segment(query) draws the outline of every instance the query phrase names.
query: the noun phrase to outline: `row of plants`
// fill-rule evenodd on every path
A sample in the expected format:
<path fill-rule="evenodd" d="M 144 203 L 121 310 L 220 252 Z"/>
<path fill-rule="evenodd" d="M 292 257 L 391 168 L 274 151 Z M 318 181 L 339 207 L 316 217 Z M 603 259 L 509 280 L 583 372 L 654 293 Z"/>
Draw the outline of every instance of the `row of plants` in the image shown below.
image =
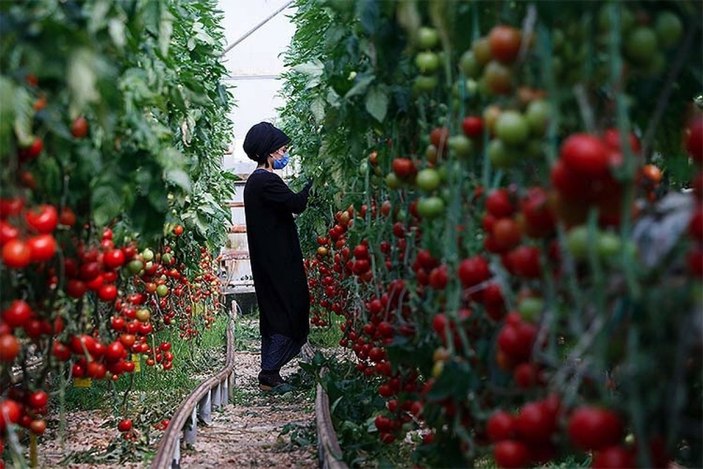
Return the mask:
<path fill-rule="evenodd" d="M 33 445 L 46 428 L 45 416 L 66 385 L 77 379 L 118 382 L 130 379 L 140 355 L 146 365 L 167 372 L 178 359 L 161 331 L 172 328 L 184 339 L 192 339 L 212 323 L 219 308 L 218 260 L 212 257 L 226 237 L 234 175 L 222 170 L 222 156 L 228 144 L 232 128 L 227 116 L 233 101 L 223 82 L 226 72 L 220 61 L 224 37 L 215 0 L 153 2 L 127 0 L 114 2 L 41 0 L 33 2 L 3 2 L 0 6 L 0 206 L 0 286 L 0 453 L 18 467 L 25 465 L 23 444 Z M 127 396 L 117 411 L 126 419 L 119 424 L 126 440 L 133 437 Z M 69 380 L 56 379 L 67 372 Z"/>
<path fill-rule="evenodd" d="M 702 6 L 694 2 L 451 2 L 439 1 L 317 2 L 299 0 L 293 20 L 298 27 L 287 56 L 285 127 L 295 143 L 303 177 L 316 181 L 315 197 L 299 220 L 313 304 L 313 324 L 326 327 L 332 314 L 343 316 L 341 345 L 355 354 L 356 380 L 373 386 L 386 405 L 363 432 L 377 435 L 379 444 L 393 444 L 411 433 L 421 438 L 411 457 L 417 465 L 463 466 L 490 459 L 503 468 L 566 462 L 603 467 L 665 467 L 672 461 L 689 466 L 703 465 L 701 387 L 703 240 L 703 139 L 701 35 Z"/>

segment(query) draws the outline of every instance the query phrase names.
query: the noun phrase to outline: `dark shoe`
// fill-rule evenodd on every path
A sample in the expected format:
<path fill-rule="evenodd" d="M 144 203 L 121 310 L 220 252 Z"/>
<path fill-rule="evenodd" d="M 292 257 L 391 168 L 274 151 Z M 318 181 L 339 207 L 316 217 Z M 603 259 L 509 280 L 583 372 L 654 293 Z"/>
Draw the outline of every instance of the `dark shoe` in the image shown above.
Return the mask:
<path fill-rule="evenodd" d="M 269 372 L 261 371 L 258 376 L 259 386 L 262 391 L 270 391 L 279 386 L 283 385 L 287 383 L 283 380 L 278 371 L 273 372 Z"/>

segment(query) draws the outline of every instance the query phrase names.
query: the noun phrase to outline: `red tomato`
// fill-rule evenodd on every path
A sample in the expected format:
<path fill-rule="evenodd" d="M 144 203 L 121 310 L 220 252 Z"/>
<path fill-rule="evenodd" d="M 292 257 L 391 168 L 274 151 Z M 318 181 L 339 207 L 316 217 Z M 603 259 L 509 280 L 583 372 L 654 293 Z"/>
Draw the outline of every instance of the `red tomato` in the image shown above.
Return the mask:
<path fill-rule="evenodd" d="M 618 152 L 622 152 L 620 133 L 617 128 L 609 128 L 604 131 L 603 138 L 604 143 L 609 147 L 614 150 Z M 638 138 L 631 132 L 629 135 L 629 141 L 630 149 L 636 156 L 641 150 L 641 146 Z"/>
<path fill-rule="evenodd" d="M 635 455 L 631 449 L 620 446 L 611 446 L 598 451 L 594 456 L 591 467 L 595 469 L 616 469 L 637 467 L 637 463 Z"/>
<path fill-rule="evenodd" d="M 522 237 L 521 231 L 519 225 L 514 219 L 505 217 L 498 220 L 493 224 L 492 235 L 499 252 L 504 252 L 518 245 Z"/>
<path fill-rule="evenodd" d="M 690 122 L 687 130 L 686 145 L 686 149 L 693 160 L 699 164 L 703 163 L 703 117 L 699 117 Z"/>
<path fill-rule="evenodd" d="M 623 431 L 623 423 L 617 414 L 610 410 L 602 408 L 590 406 L 582 406 L 573 411 L 568 422 L 568 433 L 570 438 L 574 445 L 584 450 L 599 450 L 620 443 Z"/>
<path fill-rule="evenodd" d="M 133 425 L 131 419 L 126 418 L 121 420 L 118 424 L 118 430 L 121 432 L 126 432 L 131 430 Z"/>
<path fill-rule="evenodd" d="M 52 353 L 58 360 L 63 361 L 67 361 L 71 356 L 71 350 L 67 346 L 62 343 L 58 341 L 54 341 L 52 348 Z"/>
<path fill-rule="evenodd" d="M 521 322 L 514 325 L 505 323 L 498 335 L 498 343 L 500 350 L 507 354 L 510 359 L 517 363 L 526 361 L 530 358 L 534 341 L 537 333 L 537 329 L 534 325 L 527 323 Z"/>
<path fill-rule="evenodd" d="M 117 298 L 118 292 L 117 287 L 113 284 L 104 284 L 99 287 L 97 294 L 99 298 L 103 301 L 108 302 L 113 301 Z"/>
<path fill-rule="evenodd" d="M 32 251 L 28 243 L 20 239 L 15 239 L 8 242 L 3 246 L 2 253 L 2 260 L 5 265 L 10 268 L 18 269 L 26 267 L 31 261 Z"/>
<path fill-rule="evenodd" d="M 58 224 L 59 216 L 57 210 L 53 205 L 44 204 L 29 211 L 25 215 L 25 220 L 30 228 L 39 233 L 50 233 L 54 231 Z"/>
<path fill-rule="evenodd" d="M 46 407 L 48 403 L 49 397 L 48 393 L 42 390 L 38 390 L 30 394 L 27 399 L 27 404 L 34 409 L 40 409 Z"/>
<path fill-rule="evenodd" d="M 591 177 L 602 177 L 608 174 L 609 168 L 609 151 L 605 144 L 598 138 L 589 134 L 582 133 L 580 134 L 573 134 L 566 139 L 563 143 L 560 150 L 560 158 L 569 169 L 579 174 Z"/>
<path fill-rule="evenodd" d="M 27 242 L 31 251 L 31 258 L 33 262 L 44 262 L 52 259 L 56 253 L 57 249 L 57 244 L 53 235 L 49 234 L 40 234 L 29 238 Z"/>
<path fill-rule="evenodd" d="M 87 136 L 89 128 L 88 120 L 83 116 L 79 116 L 72 122 L 71 127 L 71 134 L 76 138 L 81 139 Z"/>
<path fill-rule="evenodd" d="M 448 142 L 449 136 L 449 129 L 445 127 L 437 127 L 432 130 L 430 134 L 430 141 L 436 148 L 441 149 L 445 149 Z"/>
<path fill-rule="evenodd" d="M 530 453 L 528 448 L 524 443 L 514 440 L 505 440 L 496 443 L 493 453 L 497 465 L 502 468 L 523 468 L 528 466 L 530 461 Z"/>
<path fill-rule="evenodd" d="M 481 118 L 477 116 L 468 116 L 463 119 L 462 124 L 462 129 L 465 135 L 471 138 L 475 138 L 483 136 L 483 122 Z"/>
<path fill-rule="evenodd" d="M 514 438 L 515 434 L 515 421 L 513 416 L 507 412 L 500 410 L 498 410 L 491 415 L 488 420 L 486 426 L 486 431 L 489 438 L 492 442 L 497 442 Z"/>
<path fill-rule="evenodd" d="M 6 428 L 8 423 L 18 423 L 22 415 L 22 406 L 17 402 L 11 399 L 7 399 L 0 402 L 0 432 L 4 432 Z"/>
<path fill-rule="evenodd" d="M 22 327 L 34 316 L 34 312 L 27 302 L 23 300 L 14 300 L 2 313 L 2 318 L 10 327 Z"/>
<path fill-rule="evenodd" d="M 489 214 L 496 218 L 510 217 L 514 213 L 515 207 L 511 199 L 510 193 L 507 189 L 501 188 L 493 191 L 489 194 L 486 200 L 486 208 Z"/>
<path fill-rule="evenodd" d="M 36 136 L 32 143 L 27 147 L 20 149 L 19 153 L 20 159 L 24 161 L 33 159 L 37 157 L 42 152 L 43 148 L 43 140 Z"/>
<path fill-rule="evenodd" d="M 103 264 L 107 267 L 111 269 L 115 269 L 122 266 L 126 260 L 124 252 L 120 249 L 110 249 L 103 254 Z"/>
<path fill-rule="evenodd" d="M 516 426 L 518 434 L 523 441 L 535 444 L 548 443 L 557 426 L 557 423 L 552 414 L 543 406 L 541 402 L 528 402 L 520 410 L 516 420 Z"/>
<path fill-rule="evenodd" d="M 66 226 L 71 226 L 75 225 L 76 221 L 76 215 L 70 207 L 64 207 L 61 211 L 59 218 L 59 224 Z"/>
<path fill-rule="evenodd" d="M 398 177 L 403 178 L 408 177 L 416 171 L 415 166 L 412 160 L 408 158 L 395 158 L 392 162 L 392 170 Z"/>
<path fill-rule="evenodd" d="M 535 238 L 544 237 L 553 233 L 556 228 L 556 219 L 555 214 L 548 200 L 548 195 L 545 190 L 540 187 L 534 187 L 529 189 L 520 204 L 525 223 L 525 233 L 529 236 Z"/>
<path fill-rule="evenodd" d="M 183 226 L 181 225 L 176 225 L 173 229 L 173 233 L 175 236 L 179 236 L 183 234 L 184 230 Z"/>
<path fill-rule="evenodd" d="M 519 29 L 504 25 L 498 25 L 493 27 L 489 33 L 488 38 L 492 57 L 501 62 L 508 63 L 512 63 L 517 57 L 520 49 L 521 37 L 521 33 Z"/>
<path fill-rule="evenodd" d="M 0 362 L 12 362 L 16 357 L 19 353 L 20 344 L 16 337 L 12 334 L 4 333 L 0 335 Z"/>
<path fill-rule="evenodd" d="M 473 286 L 490 278 L 491 274 L 488 263 L 485 258 L 479 256 L 475 256 L 463 260 L 460 264 L 458 270 L 458 274 L 462 284 L 465 287 Z"/>
<path fill-rule="evenodd" d="M 46 428 L 46 421 L 43 419 L 35 419 L 30 423 L 29 428 L 35 435 L 41 435 L 45 432 Z"/>
<path fill-rule="evenodd" d="M 17 197 L 15 198 L 6 199 L 4 198 L 0 198 L 0 219 L 5 219 L 8 217 L 18 215 L 22 210 L 24 206 L 24 199 Z"/>
<path fill-rule="evenodd" d="M 431 270 L 429 277 L 429 285 L 433 288 L 437 290 L 443 290 L 447 286 L 448 282 L 448 270 L 446 265 L 442 265 Z"/>
<path fill-rule="evenodd" d="M 86 286 L 85 282 L 79 280 L 73 279 L 68 279 L 66 286 L 66 294 L 71 297 L 75 298 L 79 298 L 83 296 L 87 290 L 87 286 Z"/>
<path fill-rule="evenodd" d="M 19 229 L 14 226 L 8 222 L 0 219 L 0 246 L 4 246 L 6 243 L 19 237 Z"/>

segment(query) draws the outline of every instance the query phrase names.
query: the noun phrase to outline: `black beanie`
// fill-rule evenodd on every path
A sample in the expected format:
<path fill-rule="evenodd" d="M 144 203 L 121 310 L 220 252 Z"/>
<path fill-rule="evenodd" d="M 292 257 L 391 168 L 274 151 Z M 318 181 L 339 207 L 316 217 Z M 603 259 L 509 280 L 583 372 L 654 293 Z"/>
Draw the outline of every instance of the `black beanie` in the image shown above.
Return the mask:
<path fill-rule="evenodd" d="M 268 122 L 260 122 L 252 127 L 246 134 L 243 144 L 243 148 L 248 157 L 258 163 L 263 163 L 270 154 L 290 142 L 290 138 L 285 133 Z"/>

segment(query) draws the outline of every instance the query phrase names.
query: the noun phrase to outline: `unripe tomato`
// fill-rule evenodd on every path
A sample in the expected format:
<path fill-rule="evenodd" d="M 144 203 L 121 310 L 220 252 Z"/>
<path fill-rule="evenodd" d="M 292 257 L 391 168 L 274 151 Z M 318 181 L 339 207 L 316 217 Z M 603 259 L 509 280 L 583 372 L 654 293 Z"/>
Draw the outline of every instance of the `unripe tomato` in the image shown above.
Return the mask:
<path fill-rule="evenodd" d="M 415 64 L 418 68 L 422 74 L 430 75 L 437 71 L 440 65 L 440 61 L 438 55 L 433 52 L 421 52 L 416 55 L 415 60 Z"/>
<path fill-rule="evenodd" d="M 416 184 L 418 188 L 425 192 L 431 192 L 438 188 L 441 182 L 441 179 L 439 173 L 436 169 L 431 168 L 427 168 L 418 172 L 416 179 Z"/>
<path fill-rule="evenodd" d="M 418 29 L 417 34 L 416 40 L 418 48 L 423 49 L 431 49 L 436 47 L 439 43 L 439 36 L 436 29 L 424 26 Z"/>
<path fill-rule="evenodd" d="M 496 136 L 508 145 L 519 145 L 525 142 L 529 138 L 530 129 L 527 120 L 519 112 L 513 111 L 503 111 L 498 117 L 495 130 Z"/>

